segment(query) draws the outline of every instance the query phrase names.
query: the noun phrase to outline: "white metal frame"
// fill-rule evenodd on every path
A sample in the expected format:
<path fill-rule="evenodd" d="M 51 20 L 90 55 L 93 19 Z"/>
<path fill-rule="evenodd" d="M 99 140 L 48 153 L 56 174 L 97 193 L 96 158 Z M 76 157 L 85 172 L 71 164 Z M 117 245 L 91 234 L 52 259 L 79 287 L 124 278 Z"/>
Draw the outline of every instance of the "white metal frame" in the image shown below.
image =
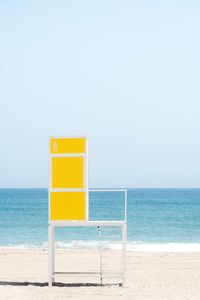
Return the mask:
<path fill-rule="evenodd" d="M 127 189 L 88 189 L 88 161 L 87 157 L 88 151 L 87 137 L 76 137 L 79 138 L 86 138 L 86 150 L 84 154 L 53 154 L 49 153 L 50 157 L 49 162 L 49 224 L 48 228 L 49 234 L 49 273 L 48 280 L 50 288 L 55 280 L 55 276 L 60 276 L 72 274 L 98 275 L 99 275 L 102 283 L 102 268 L 100 265 L 100 271 L 98 272 L 61 272 L 55 272 L 55 227 L 74 227 L 83 226 L 106 227 L 117 226 L 121 228 L 122 238 L 122 261 L 123 269 L 121 273 L 104 273 L 104 276 L 109 276 L 118 275 L 122 277 L 122 284 L 126 286 L 127 278 L 126 276 L 127 272 L 127 210 Z M 50 192 L 55 192 L 62 191 L 82 191 L 86 192 L 86 221 L 50 221 Z M 84 185 L 84 189 L 56 189 L 52 188 L 52 157 L 56 157 L 75 156 L 84 156 L 84 179 L 85 177 Z M 90 221 L 88 212 L 89 208 L 89 192 L 124 192 L 124 220 L 118 221 Z M 68 138 L 66 137 L 50 137 L 53 138 Z M 49 150 L 50 148 L 50 138 L 49 140 Z M 69 138 L 75 138 L 74 136 Z"/>

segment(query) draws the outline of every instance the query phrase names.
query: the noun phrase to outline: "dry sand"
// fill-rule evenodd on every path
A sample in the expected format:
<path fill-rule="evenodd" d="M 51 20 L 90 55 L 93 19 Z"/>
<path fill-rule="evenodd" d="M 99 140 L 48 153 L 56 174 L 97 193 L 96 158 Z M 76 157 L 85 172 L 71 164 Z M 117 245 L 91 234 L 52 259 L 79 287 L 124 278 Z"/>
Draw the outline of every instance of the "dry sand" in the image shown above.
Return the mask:
<path fill-rule="evenodd" d="M 85 276 L 57 278 L 55 287 L 49 288 L 47 285 L 48 269 L 48 256 L 47 251 L 37 250 L 28 250 L 0 249 L 0 299 L 30 300 L 67 299 L 132 299 L 175 300 L 173 299 L 188 300 L 200 300 L 200 253 L 142 253 L 128 252 L 128 287 L 119 287 L 120 278 L 111 278 L 103 280 L 103 286 L 99 285 L 99 280 L 98 276 L 92 277 Z M 56 271 L 99 271 L 99 259 L 98 252 L 94 250 L 57 250 L 56 257 Z M 120 261 L 120 256 L 118 251 L 105 250 L 103 255 L 104 269 L 112 271 L 118 269 Z M 64 284 L 58 284 L 59 282 Z"/>

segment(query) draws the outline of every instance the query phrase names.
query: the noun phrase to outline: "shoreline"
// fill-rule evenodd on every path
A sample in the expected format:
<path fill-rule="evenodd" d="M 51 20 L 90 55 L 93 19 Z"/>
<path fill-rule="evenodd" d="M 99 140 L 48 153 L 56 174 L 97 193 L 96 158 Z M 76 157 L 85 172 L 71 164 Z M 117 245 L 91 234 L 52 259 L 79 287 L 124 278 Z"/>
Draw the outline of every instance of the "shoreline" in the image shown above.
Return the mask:
<path fill-rule="evenodd" d="M 143 243 L 127 242 L 127 251 L 130 252 L 137 253 L 135 252 L 156 253 L 200 253 L 200 243 Z M 63 250 L 98 250 L 99 243 L 96 241 L 73 241 L 68 243 L 58 242 L 56 244 L 56 249 Z M 5 246 L 0 246 L 0 251 L 5 250 L 21 250 L 48 251 L 48 244 L 47 242 L 42 245 L 27 245 L 25 244 Z M 121 247 L 121 243 L 115 243 L 103 242 L 102 246 L 104 251 L 120 251 Z"/>

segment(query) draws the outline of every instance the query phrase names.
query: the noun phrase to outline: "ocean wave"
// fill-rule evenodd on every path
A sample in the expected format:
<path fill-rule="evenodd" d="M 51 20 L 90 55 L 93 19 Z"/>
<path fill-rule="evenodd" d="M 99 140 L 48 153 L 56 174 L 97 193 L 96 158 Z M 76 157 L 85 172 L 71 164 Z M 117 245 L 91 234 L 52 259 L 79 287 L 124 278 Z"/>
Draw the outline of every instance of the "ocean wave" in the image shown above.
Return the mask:
<path fill-rule="evenodd" d="M 127 242 L 127 250 L 133 252 L 200 252 L 200 243 L 145 243 L 141 241 L 137 241 L 133 242 Z M 75 241 L 63 242 L 56 242 L 56 247 L 59 249 L 98 249 L 100 245 L 98 241 L 94 241 L 74 240 Z M 44 243 L 40 245 L 30 244 L 10 245 L 0 246 L 0 249 L 19 249 L 23 250 L 27 249 L 38 250 L 48 250 L 48 242 L 44 242 Z M 104 241 L 101 244 L 102 249 L 107 250 L 118 250 L 122 249 L 122 243 L 118 242 L 112 243 L 114 242 Z"/>

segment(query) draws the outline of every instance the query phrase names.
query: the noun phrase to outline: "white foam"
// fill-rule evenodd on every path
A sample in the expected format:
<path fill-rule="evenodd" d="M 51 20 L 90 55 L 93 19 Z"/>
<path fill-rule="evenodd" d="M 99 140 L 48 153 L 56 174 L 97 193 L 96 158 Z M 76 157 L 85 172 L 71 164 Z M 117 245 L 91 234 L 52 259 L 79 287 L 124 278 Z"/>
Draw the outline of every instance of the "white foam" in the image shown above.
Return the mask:
<path fill-rule="evenodd" d="M 67 243 L 61 242 L 57 242 L 56 245 L 59 248 L 77 249 L 98 249 L 100 244 L 99 243 L 98 241 L 87 241 L 79 240 L 75 240 Z M 108 241 L 105 241 L 101 242 L 101 247 L 104 249 L 109 249 L 116 250 L 121 249 L 121 243 L 115 242 L 117 243 L 112 243 Z"/>
<path fill-rule="evenodd" d="M 151 243 L 146 243 L 139 241 L 135 242 L 128 242 L 127 246 L 127 250 L 133 252 L 200 252 L 200 243 L 159 243 L 155 244 Z M 99 242 L 94 240 L 92 241 L 75 240 L 68 242 L 56 242 L 56 247 L 62 249 L 98 249 L 99 246 Z M 26 244 L 15 245 L 0 246 L 1 249 L 29 249 L 38 250 L 36 249 L 44 250 L 48 250 L 48 244 L 49 243 L 45 242 L 41 245 L 33 245 L 35 244 L 30 245 Z M 103 249 L 119 250 L 122 248 L 122 244 L 119 242 L 115 242 L 103 241 L 101 245 Z"/>

